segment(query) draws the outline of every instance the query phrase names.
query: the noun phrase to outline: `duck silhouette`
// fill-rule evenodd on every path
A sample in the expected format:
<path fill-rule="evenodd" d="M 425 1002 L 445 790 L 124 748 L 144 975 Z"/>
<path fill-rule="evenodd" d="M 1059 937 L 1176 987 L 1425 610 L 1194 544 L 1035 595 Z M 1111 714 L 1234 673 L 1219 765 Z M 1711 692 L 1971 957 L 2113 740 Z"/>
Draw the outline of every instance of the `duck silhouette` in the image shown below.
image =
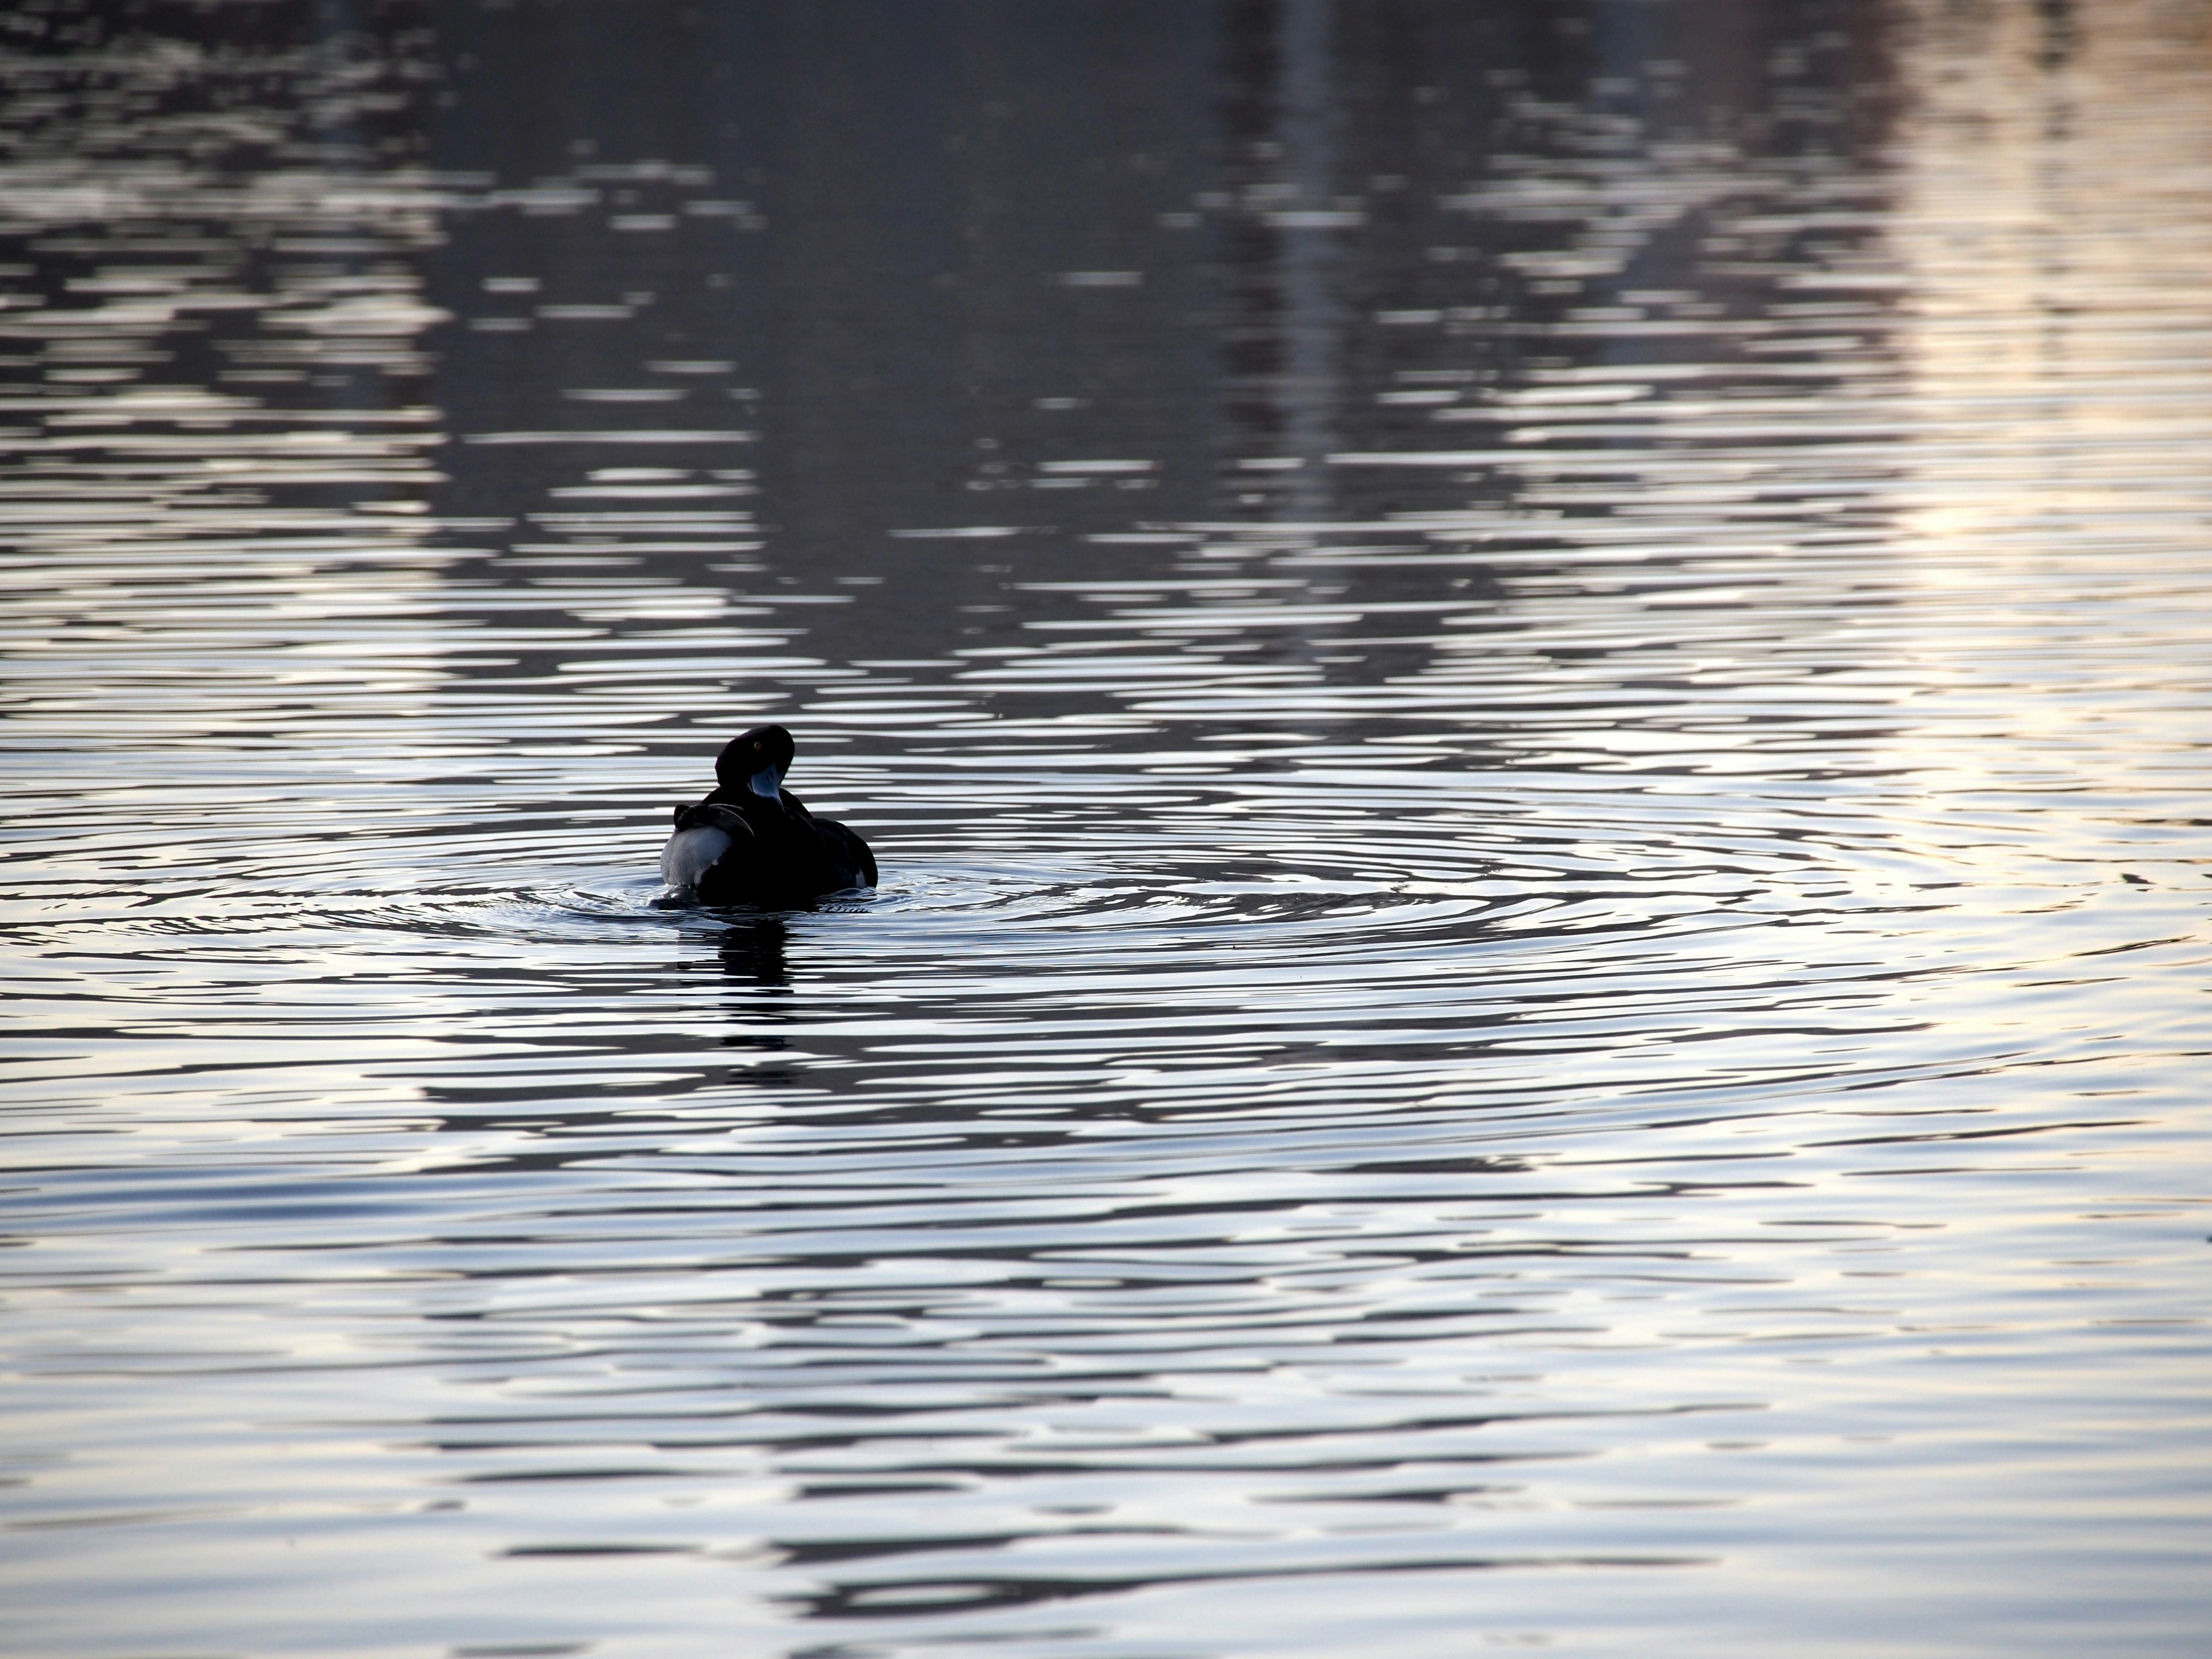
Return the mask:
<path fill-rule="evenodd" d="M 660 872 L 669 889 L 662 903 L 750 904 L 763 908 L 790 908 L 828 893 L 877 884 L 878 867 L 866 842 L 841 822 L 816 817 L 781 784 L 796 754 L 791 732 L 779 726 L 765 726 L 744 732 L 725 745 L 715 763 L 717 787 L 702 801 L 676 809 L 674 831 L 660 855 Z"/>

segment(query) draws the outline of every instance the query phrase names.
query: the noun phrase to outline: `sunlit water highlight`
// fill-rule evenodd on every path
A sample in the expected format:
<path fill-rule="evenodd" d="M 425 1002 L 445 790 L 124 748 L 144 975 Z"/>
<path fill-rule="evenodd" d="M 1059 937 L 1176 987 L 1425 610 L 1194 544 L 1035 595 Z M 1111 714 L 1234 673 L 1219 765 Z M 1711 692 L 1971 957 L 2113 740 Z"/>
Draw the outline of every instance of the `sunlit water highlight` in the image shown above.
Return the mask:
<path fill-rule="evenodd" d="M 1462 1655 L 1509 1645 L 1623 1654 L 2197 1654 L 2207 1579 L 2207 738 L 2212 617 L 2212 20 L 2203 6 L 1345 8 L 927 8 L 843 33 L 808 9 L 408 8 L 252 7 L 0 15 L 0 532 L 9 848 L 4 1646 L 26 1654 Z M 724 737 L 763 717 L 799 733 L 793 788 L 869 836 L 884 885 L 785 916 L 655 910 L 654 853 Z"/>

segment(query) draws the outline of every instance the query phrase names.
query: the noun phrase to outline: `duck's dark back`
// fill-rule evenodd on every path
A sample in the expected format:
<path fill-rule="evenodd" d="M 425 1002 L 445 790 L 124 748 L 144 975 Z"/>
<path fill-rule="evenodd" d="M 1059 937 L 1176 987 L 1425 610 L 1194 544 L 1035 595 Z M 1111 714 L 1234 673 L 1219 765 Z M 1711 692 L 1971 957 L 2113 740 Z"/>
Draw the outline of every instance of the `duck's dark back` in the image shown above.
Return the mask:
<path fill-rule="evenodd" d="M 786 792 L 775 801 L 727 787 L 717 789 L 707 800 L 739 811 L 754 834 L 749 842 L 738 841 L 699 883 L 699 896 L 709 903 L 745 902 L 771 907 L 797 902 L 848 888 L 875 885 L 878 873 L 871 851 L 858 835 L 836 820 L 815 817 L 796 797 Z"/>

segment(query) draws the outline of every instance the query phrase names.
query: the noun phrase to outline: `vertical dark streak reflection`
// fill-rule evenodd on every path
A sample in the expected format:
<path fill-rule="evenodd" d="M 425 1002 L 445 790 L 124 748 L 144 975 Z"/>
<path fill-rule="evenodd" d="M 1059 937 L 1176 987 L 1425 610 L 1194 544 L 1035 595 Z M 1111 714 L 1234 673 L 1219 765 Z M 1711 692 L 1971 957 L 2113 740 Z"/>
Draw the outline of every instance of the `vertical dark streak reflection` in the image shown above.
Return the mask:
<path fill-rule="evenodd" d="M 1344 115 L 1334 94 L 1334 8 L 1328 0 L 1250 0 L 1227 6 L 1222 85 L 1223 184 L 1239 208 L 1223 239 L 1229 325 L 1221 335 L 1228 437 L 1221 510 L 1238 514 L 1264 503 L 1263 516 L 1305 520 L 1329 516 L 1328 458 L 1334 447 L 1342 312 L 1331 232 L 1363 216 L 1340 201 L 1336 130 Z"/>

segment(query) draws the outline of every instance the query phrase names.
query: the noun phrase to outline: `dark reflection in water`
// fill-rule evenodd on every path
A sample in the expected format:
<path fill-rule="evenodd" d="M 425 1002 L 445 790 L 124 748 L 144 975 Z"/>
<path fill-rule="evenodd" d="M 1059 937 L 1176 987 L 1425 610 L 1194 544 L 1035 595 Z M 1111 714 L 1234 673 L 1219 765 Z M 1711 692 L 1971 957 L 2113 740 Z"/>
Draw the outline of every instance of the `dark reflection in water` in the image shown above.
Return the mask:
<path fill-rule="evenodd" d="M 787 989 L 790 981 L 786 953 L 787 939 L 787 925 L 781 916 L 768 915 L 736 921 L 726 927 L 718 939 L 718 953 L 723 971 L 734 981 L 763 989 Z"/>
<path fill-rule="evenodd" d="M 0 692 L 10 868 L 0 1516 L 11 1651 L 271 1652 L 1455 1656 L 1504 1645 L 1606 1653 L 2194 1654 L 2203 1626 L 2208 611 L 2212 583 L 2212 15 L 2199 0 L 1856 6 L 1816 0 L 814 4 L 52 3 L 0 8 Z M 809 798 L 878 849 L 884 886 L 787 915 L 654 909 L 654 854 L 721 740 L 765 716 L 799 731 Z"/>

